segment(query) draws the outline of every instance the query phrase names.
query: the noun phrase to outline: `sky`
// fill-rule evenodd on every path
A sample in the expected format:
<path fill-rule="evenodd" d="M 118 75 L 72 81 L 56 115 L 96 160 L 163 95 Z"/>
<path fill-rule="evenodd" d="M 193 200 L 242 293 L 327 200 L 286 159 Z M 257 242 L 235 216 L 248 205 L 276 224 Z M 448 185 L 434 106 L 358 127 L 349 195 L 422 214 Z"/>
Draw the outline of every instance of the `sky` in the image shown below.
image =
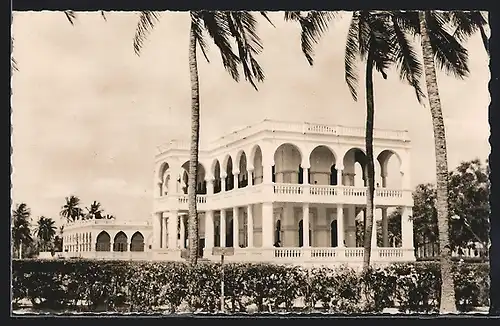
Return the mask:
<path fill-rule="evenodd" d="M 109 12 L 106 21 L 97 13 L 79 13 L 73 27 L 62 12 L 15 12 L 13 20 L 14 54 L 19 69 L 12 77 L 12 167 L 12 205 L 24 202 L 31 208 L 33 220 L 42 214 L 59 222 L 59 213 L 66 197 L 72 194 L 79 196 L 86 207 L 94 200 L 101 202 L 105 211 L 121 220 L 148 220 L 152 213 L 154 157 L 158 146 L 172 139 L 188 139 L 190 123 L 190 86 L 188 62 L 189 16 L 186 12 L 165 12 L 147 40 L 140 56 L 135 55 L 132 42 L 139 14 L 131 12 Z M 315 48 L 315 60 L 313 68 L 308 64 L 300 49 L 300 29 L 296 24 L 283 21 L 283 13 L 269 13 L 275 27 L 259 17 L 259 31 L 265 50 L 257 58 L 267 76 L 257 92 L 246 82 L 235 83 L 223 68 L 216 47 L 210 41 L 209 64 L 198 49 L 201 113 L 201 144 L 241 127 L 256 123 L 266 118 L 271 119 L 363 126 L 365 117 L 364 90 L 360 88 L 357 103 L 352 99 L 344 80 L 344 48 L 350 14 L 346 13 L 330 25 L 330 29 Z M 479 34 L 468 40 L 470 76 L 463 81 L 438 72 L 438 81 L 447 135 L 449 168 L 454 168 L 462 161 L 478 158 L 484 161 L 489 153 L 488 107 L 490 99 L 487 87 L 490 76 L 487 59 Z M 376 119 L 374 127 L 408 130 L 412 142 L 411 159 L 411 185 L 435 181 L 434 141 L 429 109 L 417 103 L 412 88 L 399 80 L 397 72 L 391 71 L 386 81 L 376 75 L 374 82 Z M 360 86 L 364 76 L 360 72 Z"/>

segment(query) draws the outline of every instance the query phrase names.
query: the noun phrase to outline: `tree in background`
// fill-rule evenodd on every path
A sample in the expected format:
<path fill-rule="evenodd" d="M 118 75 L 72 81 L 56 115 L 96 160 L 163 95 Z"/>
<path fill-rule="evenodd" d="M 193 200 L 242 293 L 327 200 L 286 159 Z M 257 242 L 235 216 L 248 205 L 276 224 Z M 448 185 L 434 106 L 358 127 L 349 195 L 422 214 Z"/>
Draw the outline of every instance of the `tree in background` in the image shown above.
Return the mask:
<path fill-rule="evenodd" d="M 26 249 L 33 241 L 30 228 L 31 222 L 31 211 L 26 203 L 20 203 L 12 212 L 12 232 L 13 248 L 13 252 L 17 251 L 19 260 L 23 257 L 23 253 Z"/>
<path fill-rule="evenodd" d="M 44 217 L 45 216 L 40 216 L 37 222 L 37 228 L 35 229 L 35 233 L 37 237 L 40 251 L 49 251 L 52 247 L 54 245 L 53 241 L 56 234 L 57 229 L 55 225 L 55 221 L 50 218 Z"/>
<path fill-rule="evenodd" d="M 80 198 L 76 196 L 72 195 L 70 196 L 65 198 L 66 202 L 62 207 L 62 209 L 60 213 L 61 217 L 67 221 L 65 222 L 71 223 L 76 221 L 82 218 L 83 212 L 81 208 L 80 207 Z"/>
<path fill-rule="evenodd" d="M 87 214 L 86 212 L 84 219 L 101 219 L 103 218 L 102 213 L 103 215 L 103 210 L 100 202 L 94 201 L 90 206 L 85 208 L 87 210 Z"/>

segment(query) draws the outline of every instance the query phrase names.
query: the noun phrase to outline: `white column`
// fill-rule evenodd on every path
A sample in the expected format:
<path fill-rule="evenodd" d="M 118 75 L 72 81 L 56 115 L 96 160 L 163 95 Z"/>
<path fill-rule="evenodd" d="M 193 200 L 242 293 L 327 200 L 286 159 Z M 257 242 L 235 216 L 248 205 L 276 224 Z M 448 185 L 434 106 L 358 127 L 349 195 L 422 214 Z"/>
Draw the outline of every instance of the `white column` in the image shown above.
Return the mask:
<path fill-rule="evenodd" d="M 387 208 L 382 208 L 382 235 L 383 241 L 382 239 L 383 247 L 389 247 L 388 232 L 388 223 Z"/>
<path fill-rule="evenodd" d="M 337 205 L 337 231 L 338 247 L 344 247 L 344 221 L 343 206 L 344 205 L 341 204 Z"/>
<path fill-rule="evenodd" d="M 161 225 L 161 248 L 167 248 L 167 217 L 163 217 L 162 213 L 161 215 L 160 213 Z M 169 218 L 170 220 L 170 217 Z"/>
<path fill-rule="evenodd" d="M 373 212 L 373 219 L 372 228 L 371 243 L 371 247 L 373 248 L 377 248 L 377 232 L 376 209 L 377 211 L 376 207 L 374 207 Z"/>
<path fill-rule="evenodd" d="M 222 209 L 220 212 L 220 246 L 222 247 L 226 247 L 226 213 L 225 209 Z"/>
<path fill-rule="evenodd" d="M 225 182 L 226 182 L 227 175 L 224 173 L 225 174 L 221 174 L 221 191 L 219 192 L 223 192 L 226 191 L 226 186 Z"/>
<path fill-rule="evenodd" d="M 207 195 L 211 195 L 214 194 L 214 179 L 212 178 L 208 178 L 210 179 L 206 179 L 207 185 Z"/>
<path fill-rule="evenodd" d="M 205 249 L 209 249 L 213 248 L 214 244 L 214 229 L 213 214 L 213 210 L 209 210 L 205 212 Z"/>
<path fill-rule="evenodd" d="M 180 226 L 179 230 L 180 236 L 180 242 L 179 246 L 181 249 L 185 249 L 185 223 L 184 225 L 185 219 L 185 215 L 181 215 L 179 216 Z"/>
<path fill-rule="evenodd" d="M 309 205 L 308 203 L 304 203 L 303 206 L 303 247 L 306 248 L 310 246 L 309 239 Z"/>
<path fill-rule="evenodd" d="M 153 249 L 157 249 L 161 248 L 162 242 L 162 217 L 162 213 L 154 213 L 153 216 Z"/>
<path fill-rule="evenodd" d="M 252 170 L 248 170 L 248 185 L 251 186 L 253 185 L 253 168 Z"/>
<path fill-rule="evenodd" d="M 248 241 L 247 242 L 247 246 L 248 248 L 252 248 L 254 245 L 253 238 L 254 240 L 253 228 L 254 230 L 253 223 L 253 205 L 251 204 L 247 206 L 247 237 Z"/>
<path fill-rule="evenodd" d="M 343 177 L 343 171 L 344 167 L 342 166 L 337 166 L 337 184 L 338 186 L 342 186 L 343 184 L 342 175 Z"/>
<path fill-rule="evenodd" d="M 178 211 L 171 211 L 169 216 L 167 225 L 168 233 L 168 247 L 169 249 L 173 249 L 177 248 L 177 229 Z M 166 236 L 166 231 L 165 233 L 165 238 Z"/>
<path fill-rule="evenodd" d="M 273 205 L 271 202 L 262 203 L 262 248 L 269 248 L 273 246 L 273 234 L 274 226 Z"/>
<path fill-rule="evenodd" d="M 239 248 L 239 207 L 233 207 L 233 248 Z"/>
<path fill-rule="evenodd" d="M 401 218 L 402 234 L 402 247 L 406 249 L 411 249 L 414 247 L 413 240 L 413 221 L 409 220 L 412 213 L 412 208 L 410 207 L 403 207 Z"/>
<path fill-rule="evenodd" d="M 304 164 L 304 166 L 302 166 L 303 172 L 303 184 L 305 185 L 309 185 L 309 170 L 310 166 Z"/>
<path fill-rule="evenodd" d="M 239 177 L 239 173 L 241 172 L 238 171 L 234 171 L 233 174 L 233 189 L 237 189 L 239 188 L 238 186 L 239 182 L 238 181 Z"/>
<path fill-rule="evenodd" d="M 263 161 L 263 183 L 268 184 L 272 183 L 272 165 L 268 164 L 265 164 Z"/>

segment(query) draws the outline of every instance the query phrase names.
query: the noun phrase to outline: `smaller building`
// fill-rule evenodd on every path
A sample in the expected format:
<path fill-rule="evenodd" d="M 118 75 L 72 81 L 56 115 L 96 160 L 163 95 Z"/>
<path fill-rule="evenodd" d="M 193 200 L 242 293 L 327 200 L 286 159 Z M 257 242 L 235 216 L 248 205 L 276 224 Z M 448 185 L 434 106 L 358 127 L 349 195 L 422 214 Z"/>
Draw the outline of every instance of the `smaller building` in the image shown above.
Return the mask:
<path fill-rule="evenodd" d="M 152 244 L 152 227 L 150 221 L 123 221 L 115 219 L 93 219 L 91 220 L 81 220 L 64 225 L 63 242 L 63 252 L 58 256 L 66 258 L 112 259 L 122 259 L 127 260 L 131 259 L 142 260 L 149 259 L 149 255 Z"/>

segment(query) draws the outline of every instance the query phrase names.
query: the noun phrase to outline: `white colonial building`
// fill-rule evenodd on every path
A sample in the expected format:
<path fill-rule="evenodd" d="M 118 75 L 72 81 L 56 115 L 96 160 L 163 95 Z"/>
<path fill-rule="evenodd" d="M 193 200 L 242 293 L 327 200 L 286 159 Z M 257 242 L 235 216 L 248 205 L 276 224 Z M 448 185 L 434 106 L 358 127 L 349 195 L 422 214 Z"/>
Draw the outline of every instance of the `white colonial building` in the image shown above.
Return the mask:
<path fill-rule="evenodd" d="M 219 260 L 212 255 L 212 247 L 234 247 L 234 255 L 225 258 L 234 261 L 254 261 L 305 264 L 360 264 L 363 259 L 363 248 L 356 247 L 356 222 L 366 205 L 366 192 L 364 173 L 366 164 L 364 128 L 265 120 L 260 123 L 234 132 L 207 144 L 201 143 L 198 173 L 197 198 L 200 226 L 200 249 L 206 259 Z M 376 182 L 375 202 L 377 214 L 382 220 L 382 247 L 377 247 L 376 231 L 372 239 L 372 260 L 375 264 L 414 260 L 413 227 L 410 219 L 413 203 L 410 185 L 410 143 L 407 131 L 385 130 L 374 130 L 374 143 Z M 156 158 L 154 186 L 153 259 L 181 260 L 180 251 L 187 246 L 187 183 L 189 164 L 189 143 L 173 141 L 161 148 Z M 402 207 L 401 247 L 391 247 L 388 237 L 387 210 Z M 390 174 L 388 168 L 390 159 L 398 167 Z"/>
<path fill-rule="evenodd" d="M 141 260 L 150 258 L 152 242 L 152 227 L 150 221 L 122 221 L 118 219 L 92 219 L 88 220 L 80 220 L 70 223 L 64 225 L 63 238 L 63 252 L 57 255 L 68 258 L 78 257 L 83 258 L 108 259 L 136 259 Z"/>

